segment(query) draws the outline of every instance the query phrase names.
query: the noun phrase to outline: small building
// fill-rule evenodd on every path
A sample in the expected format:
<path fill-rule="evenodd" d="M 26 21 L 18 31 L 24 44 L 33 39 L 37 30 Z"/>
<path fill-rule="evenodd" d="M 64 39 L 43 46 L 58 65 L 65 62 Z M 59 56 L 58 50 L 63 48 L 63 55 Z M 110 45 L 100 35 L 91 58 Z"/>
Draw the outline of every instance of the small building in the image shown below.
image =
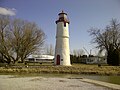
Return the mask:
<path fill-rule="evenodd" d="M 53 62 L 54 56 L 50 55 L 29 55 L 31 56 L 27 57 L 28 58 L 24 61 L 29 62 L 35 62 L 38 63 L 36 62 L 41 63 L 49 63 L 47 62 L 52 63 Z"/>
<path fill-rule="evenodd" d="M 81 57 L 80 63 L 81 61 L 81 63 L 90 64 L 106 64 L 107 62 L 107 61 L 106 57 L 102 57 L 94 56 L 92 57 Z"/>

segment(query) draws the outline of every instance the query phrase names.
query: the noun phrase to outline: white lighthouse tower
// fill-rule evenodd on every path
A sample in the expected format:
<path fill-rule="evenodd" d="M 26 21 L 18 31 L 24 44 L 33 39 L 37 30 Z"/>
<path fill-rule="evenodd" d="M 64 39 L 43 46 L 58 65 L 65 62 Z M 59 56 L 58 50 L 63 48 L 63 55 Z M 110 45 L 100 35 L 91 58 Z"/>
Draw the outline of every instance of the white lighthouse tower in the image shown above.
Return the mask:
<path fill-rule="evenodd" d="M 67 17 L 67 14 L 62 11 L 62 12 L 58 14 L 59 16 L 58 20 L 56 21 L 57 27 L 56 36 L 56 40 L 55 55 L 55 59 L 54 63 L 55 65 L 59 65 L 70 66 L 71 65 L 70 60 L 70 56 L 69 41 L 69 31 L 68 24 L 69 26 L 69 21 Z"/>

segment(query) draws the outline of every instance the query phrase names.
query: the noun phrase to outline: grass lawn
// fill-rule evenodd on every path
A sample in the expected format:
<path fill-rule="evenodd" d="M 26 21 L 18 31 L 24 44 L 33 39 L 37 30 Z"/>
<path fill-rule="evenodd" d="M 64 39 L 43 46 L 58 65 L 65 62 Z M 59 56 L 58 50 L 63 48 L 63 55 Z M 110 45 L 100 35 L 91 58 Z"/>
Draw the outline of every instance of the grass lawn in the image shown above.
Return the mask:
<path fill-rule="evenodd" d="M 61 73 L 74 74 L 88 74 L 103 75 L 116 75 L 120 76 L 120 66 L 113 66 L 103 65 L 99 67 L 97 66 L 99 65 L 95 65 L 79 64 L 72 64 L 72 66 L 55 66 L 51 63 L 45 63 L 41 64 L 37 63 L 29 63 L 26 67 L 25 65 L 21 63 L 22 64 L 18 64 L 8 67 L 0 67 L 0 73 L 59 73 L 63 74 Z"/>

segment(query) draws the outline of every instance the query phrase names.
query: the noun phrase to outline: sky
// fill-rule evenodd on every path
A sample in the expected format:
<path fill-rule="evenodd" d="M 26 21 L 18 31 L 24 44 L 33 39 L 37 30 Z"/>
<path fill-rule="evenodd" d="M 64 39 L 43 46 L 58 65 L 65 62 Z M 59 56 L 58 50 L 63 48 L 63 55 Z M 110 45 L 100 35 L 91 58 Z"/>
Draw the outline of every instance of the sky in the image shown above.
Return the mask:
<path fill-rule="evenodd" d="M 70 40 L 70 49 L 71 51 L 79 49 L 83 49 L 83 47 L 87 49 L 89 53 L 90 49 L 94 55 L 96 52 L 95 45 L 93 44 L 91 44 L 92 37 L 89 35 L 88 30 L 90 30 L 91 27 L 95 27 L 97 28 L 104 29 L 106 25 L 110 24 L 110 21 L 114 18 L 118 20 L 120 23 L 120 0 L 0 0 L 0 14 L 9 15 L 14 18 L 18 18 L 32 22 L 34 22 L 45 32 L 46 36 L 45 44 L 51 44 L 54 46 L 55 46 L 56 38 L 55 39 L 56 33 L 56 25 L 55 21 L 58 19 L 58 15 L 63 9 L 68 15 L 68 17 L 70 22 L 69 26 Z"/>

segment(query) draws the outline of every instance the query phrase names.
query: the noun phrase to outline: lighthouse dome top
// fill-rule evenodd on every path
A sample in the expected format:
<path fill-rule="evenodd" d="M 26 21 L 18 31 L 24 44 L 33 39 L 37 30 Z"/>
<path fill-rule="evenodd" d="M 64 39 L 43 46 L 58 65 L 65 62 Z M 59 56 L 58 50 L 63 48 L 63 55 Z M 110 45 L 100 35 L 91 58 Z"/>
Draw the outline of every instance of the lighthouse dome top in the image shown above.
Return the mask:
<path fill-rule="evenodd" d="M 59 15 L 63 14 L 67 15 L 67 13 L 65 13 L 62 9 L 62 12 L 57 15 Z"/>

